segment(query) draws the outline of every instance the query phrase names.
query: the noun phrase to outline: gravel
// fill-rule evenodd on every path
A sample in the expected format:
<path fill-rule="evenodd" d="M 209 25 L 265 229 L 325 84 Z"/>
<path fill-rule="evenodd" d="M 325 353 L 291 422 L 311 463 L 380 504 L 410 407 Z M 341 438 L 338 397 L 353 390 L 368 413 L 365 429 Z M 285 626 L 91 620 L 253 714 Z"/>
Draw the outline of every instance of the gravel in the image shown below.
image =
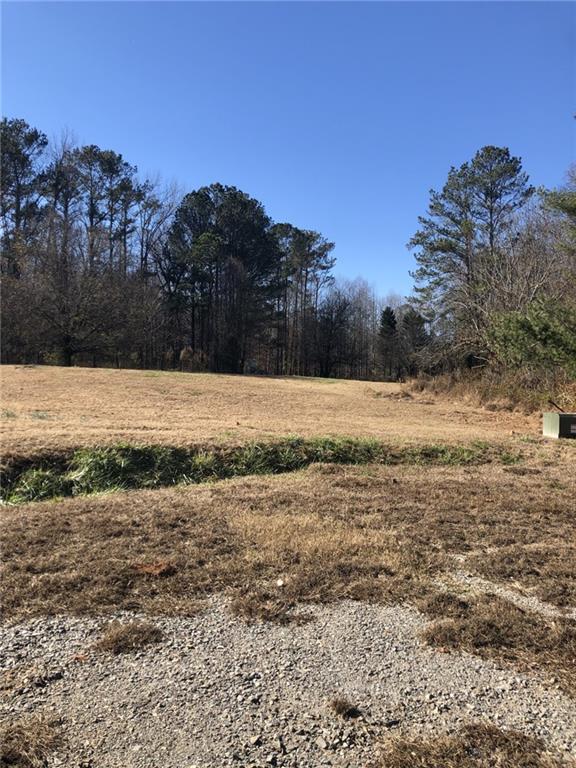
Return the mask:
<path fill-rule="evenodd" d="M 60 718 L 67 746 L 50 759 L 50 765 L 89 768 L 215 768 L 222 766 L 366 766 L 378 754 L 378 745 L 392 732 L 408 735 L 449 733 L 470 720 L 486 719 L 501 727 L 513 727 L 542 738 L 551 750 L 576 754 L 576 702 L 549 684 L 466 654 L 445 654 L 423 646 L 416 636 L 426 620 L 411 608 L 373 606 L 350 602 L 312 608 L 313 621 L 298 625 L 246 624 L 231 615 L 223 598 L 213 600 L 207 610 L 193 617 L 153 618 L 166 635 L 162 643 L 134 653 L 115 656 L 95 652 L 91 647 L 108 619 L 55 617 L 5 627 L 0 652 L 0 665 L 6 672 L 0 712 L 3 723 L 29 713 Z M 345 697 L 363 713 L 358 718 L 343 720 L 330 709 L 330 700 L 336 696 Z M 131 613 L 114 616 L 123 620 L 143 617 Z"/>

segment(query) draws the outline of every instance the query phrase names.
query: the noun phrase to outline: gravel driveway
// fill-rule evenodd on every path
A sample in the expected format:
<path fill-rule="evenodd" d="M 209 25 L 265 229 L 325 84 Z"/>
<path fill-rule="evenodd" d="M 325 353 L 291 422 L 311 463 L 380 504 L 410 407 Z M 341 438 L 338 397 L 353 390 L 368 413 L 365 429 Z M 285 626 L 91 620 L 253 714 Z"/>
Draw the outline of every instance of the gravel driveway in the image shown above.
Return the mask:
<path fill-rule="evenodd" d="M 99 637 L 105 620 L 64 618 L 37 620 L 4 628 L 0 662 L 13 686 L 3 692 L 1 714 L 4 721 L 29 713 L 60 717 L 67 744 L 49 764 L 79 768 L 218 768 L 222 766 L 367 766 L 378 755 L 378 744 L 392 733 L 414 734 L 447 732 L 466 722 L 484 718 L 502 727 L 512 727 L 542 737 L 551 750 L 576 753 L 576 702 L 536 680 L 465 654 L 446 654 L 424 647 L 416 637 L 425 620 L 414 610 L 398 607 L 379 607 L 349 602 L 313 608 L 314 620 L 300 625 L 246 624 L 230 615 L 220 598 L 195 617 L 152 619 L 166 633 L 163 642 L 136 653 L 114 656 L 95 652 L 89 647 Z M 363 716 L 345 721 L 330 709 L 330 700 L 343 695 L 361 710 Z"/>

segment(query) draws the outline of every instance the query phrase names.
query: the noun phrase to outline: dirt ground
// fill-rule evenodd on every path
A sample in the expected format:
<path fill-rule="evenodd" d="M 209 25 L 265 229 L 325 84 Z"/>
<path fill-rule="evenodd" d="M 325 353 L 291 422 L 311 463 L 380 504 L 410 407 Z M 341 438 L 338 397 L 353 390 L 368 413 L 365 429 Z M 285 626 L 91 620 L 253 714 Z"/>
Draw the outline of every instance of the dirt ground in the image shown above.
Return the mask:
<path fill-rule="evenodd" d="M 3 450 L 8 453 L 26 454 L 79 446 L 125 442 L 182 445 L 205 442 L 216 443 L 236 442 L 290 435 L 372 437 L 384 440 L 407 442 L 470 442 L 474 440 L 503 441 L 513 434 L 538 436 L 539 417 L 501 411 L 491 411 L 460 402 L 412 394 L 399 384 L 303 378 L 245 377 L 228 375 L 55 367 L 3 366 L 0 370 L 2 389 L 1 429 Z"/>

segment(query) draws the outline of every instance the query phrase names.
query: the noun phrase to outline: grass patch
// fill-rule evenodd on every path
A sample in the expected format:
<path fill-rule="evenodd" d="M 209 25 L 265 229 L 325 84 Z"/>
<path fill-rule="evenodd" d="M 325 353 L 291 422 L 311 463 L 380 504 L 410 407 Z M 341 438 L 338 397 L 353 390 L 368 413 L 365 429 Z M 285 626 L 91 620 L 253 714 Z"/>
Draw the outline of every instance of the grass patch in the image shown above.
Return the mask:
<path fill-rule="evenodd" d="M 373 479 L 346 475 L 357 470 L 334 465 L 318 465 L 306 473 L 237 479 L 228 483 L 67 499 L 53 505 L 37 504 L 24 509 L 7 510 L 3 534 L 2 605 L 7 616 L 68 613 L 83 614 L 132 610 L 154 613 L 196 613 L 199 600 L 216 593 L 230 594 L 235 612 L 250 620 L 274 620 L 281 623 L 294 620 L 293 606 L 313 602 L 329 602 L 346 598 L 379 602 L 400 601 L 423 594 L 446 561 L 437 548 L 412 542 L 379 508 L 373 493 Z"/>
<path fill-rule="evenodd" d="M 519 410 L 529 413 L 550 409 L 549 400 L 557 401 L 567 413 L 576 407 L 576 381 L 558 366 L 553 366 L 547 369 L 527 369 L 503 371 L 489 367 L 472 371 L 458 371 L 433 377 L 423 375 L 409 383 L 413 392 L 428 392 L 434 395 L 462 399 L 472 399 L 489 410 L 503 414 L 507 411 Z"/>
<path fill-rule="evenodd" d="M 259 622 L 269 622 L 282 625 L 293 624 L 303 624 L 310 620 L 309 614 L 296 611 L 296 603 L 292 600 L 285 600 L 279 590 L 276 594 L 271 590 L 263 589 L 258 590 L 248 589 L 240 592 L 231 602 L 231 610 L 233 614 L 242 618 L 250 623 Z"/>
<path fill-rule="evenodd" d="M 50 754 L 58 748 L 62 742 L 61 732 L 56 722 L 37 717 L 28 717 L 16 721 L 4 727 L 0 733 L 0 765 L 18 768 L 43 768 L 46 764 Z"/>
<path fill-rule="evenodd" d="M 466 600 L 447 594 L 422 601 L 420 608 L 433 617 L 441 617 L 423 630 L 423 638 L 428 644 L 445 649 L 466 650 L 487 658 L 511 662 L 528 670 L 544 672 L 557 680 L 564 690 L 573 695 L 576 691 L 576 621 L 565 619 L 548 620 L 537 614 L 522 610 L 508 601 L 494 595 L 486 594 Z"/>
<path fill-rule="evenodd" d="M 30 414 L 30 418 L 36 420 L 49 420 L 52 418 L 49 412 L 38 410 L 33 410 Z"/>
<path fill-rule="evenodd" d="M 13 503 L 24 503 L 28 501 L 41 501 L 71 494 L 71 485 L 66 476 L 59 474 L 57 470 L 46 468 L 31 468 L 24 471 L 14 482 L 13 488 L 8 491 L 6 501 Z"/>
<path fill-rule="evenodd" d="M 10 503 L 23 503 L 64 496 L 73 496 L 124 489 L 155 488 L 184 483 L 197 483 L 240 476 L 283 473 L 298 470 L 314 463 L 337 464 L 404 464 L 453 466 L 470 465 L 498 461 L 509 464 L 509 453 L 483 442 L 476 442 L 468 446 L 449 445 L 391 446 L 374 440 L 346 438 L 288 438 L 275 442 L 253 442 L 237 447 L 187 448 L 160 446 L 140 446 L 122 445 L 78 450 L 69 456 L 38 458 L 33 465 L 7 472 L 5 480 L 5 500 Z"/>
<path fill-rule="evenodd" d="M 137 444 L 179 446 L 216 442 L 216 436 L 224 436 L 229 444 L 237 443 L 240 436 L 250 436 L 260 441 L 277 440 L 289 433 L 311 438 L 321 435 L 382 439 L 392 442 L 458 443 L 465 444 L 476 439 L 509 444 L 511 432 L 538 435 L 541 431 L 535 419 L 505 412 L 481 414 L 468 404 L 438 400 L 432 408 L 419 396 L 411 396 L 406 387 L 392 383 L 283 377 L 268 377 L 46 366 L 29 370 L 7 365 L 2 368 L 3 408 L 15 411 L 20 418 L 3 421 L 6 433 L 3 441 L 4 455 L 33 457 L 49 451 L 69 451 L 97 445 Z M 33 409 L 51 414 L 52 419 L 34 420 L 28 416 Z M 367 388 L 384 393 L 380 399 L 366 395 Z"/>
<path fill-rule="evenodd" d="M 548 544 L 532 544 L 528 546 L 514 544 L 468 558 L 466 566 L 472 568 L 486 578 L 494 579 L 512 585 L 521 583 L 542 600 L 562 607 L 576 604 L 576 543 L 573 537 Z"/>
<path fill-rule="evenodd" d="M 114 621 L 106 627 L 102 637 L 93 645 L 96 650 L 107 652 L 115 655 L 137 651 L 148 645 L 160 643 L 163 638 L 163 633 L 159 628 L 150 623 L 141 621 L 132 621 L 125 623 Z"/>
<path fill-rule="evenodd" d="M 463 726 L 457 733 L 436 738 L 421 738 L 417 739 L 397 738 L 391 739 L 384 747 L 379 760 L 374 768 L 550 768 L 566 768 L 567 762 L 561 758 L 548 754 L 542 741 L 514 730 L 502 730 L 489 723 L 477 723 Z"/>

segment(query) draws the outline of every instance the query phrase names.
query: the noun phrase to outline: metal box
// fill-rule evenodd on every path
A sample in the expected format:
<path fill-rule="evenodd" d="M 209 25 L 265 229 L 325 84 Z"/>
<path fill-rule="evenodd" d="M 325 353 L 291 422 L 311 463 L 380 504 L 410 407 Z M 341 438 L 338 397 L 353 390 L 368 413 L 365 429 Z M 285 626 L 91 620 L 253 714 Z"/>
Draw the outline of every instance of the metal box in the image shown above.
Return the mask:
<path fill-rule="evenodd" d="M 576 438 L 576 413 L 565 413 L 547 412 L 543 414 L 543 435 L 547 437 L 556 438 Z"/>

